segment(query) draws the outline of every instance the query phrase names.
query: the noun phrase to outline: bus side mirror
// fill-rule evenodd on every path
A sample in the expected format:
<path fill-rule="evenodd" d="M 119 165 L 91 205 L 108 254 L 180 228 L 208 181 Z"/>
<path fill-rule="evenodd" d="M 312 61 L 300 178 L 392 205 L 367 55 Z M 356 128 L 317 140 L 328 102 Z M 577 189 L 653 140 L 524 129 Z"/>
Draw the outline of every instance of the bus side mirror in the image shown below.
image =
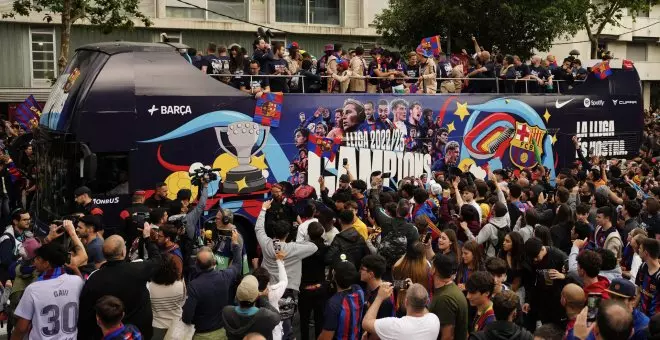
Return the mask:
<path fill-rule="evenodd" d="M 97 158 L 96 154 L 92 152 L 86 144 L 81 143 L 80 146 L 84 157 L 80 159 L 81 164 L 80 165 L 80 177 L 90 181 L 94 180 L 97 172 Z"/>

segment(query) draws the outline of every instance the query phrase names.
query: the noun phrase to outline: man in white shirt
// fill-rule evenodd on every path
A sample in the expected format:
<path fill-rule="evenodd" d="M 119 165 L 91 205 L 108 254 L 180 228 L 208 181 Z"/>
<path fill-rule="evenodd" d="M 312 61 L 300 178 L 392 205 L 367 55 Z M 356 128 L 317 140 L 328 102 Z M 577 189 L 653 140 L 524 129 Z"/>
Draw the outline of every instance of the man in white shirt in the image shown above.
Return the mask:
<path fill-rule="evenodd" d="M 379 289 L 378 294 L 376 298 L 368 310 L 363 320 L 362 326 L 365 331 L 377 334 L 381 340 L 400 340 L 405 339 L 428 340 L 437 340 L 440 329 L 440 322 L 438 318 L 434 313 L 431 313 L 425 308 L 429 301 L 429 295 L 425 288 L 419 284 L 412 284 L 407 290 L 405 301 L 405 307 L 407 312 L 406 316 L 400 318 L 392 317 L 376 319 L 379 308 L 383 301 L 390 298 L 394 287 L 389 283 L 383 283 Z"/>
<path fill-rule="evenodd" d="M 28 285 L 15 311 L 17 321 L 11 340 L 21 340 L 29 333 L 29 340 L 46 339 L 50 340 L 59 339 L 76 339 L 78 330 L 77 326 L 79 309 L 79 299 L 84 283 L 81 277 L 73 275 L 66 274 L 64 266 L 66 262 L 67 252 L 59 243 L 50 243 L 40 247 L 36 251 L 36 256 L 34 261 L 37 272 L 41 273 L 35 282 Z"/>
<path fill-rule="evenodd" d="M 316 212 L 316 207 L 313 200 L 309 200 L 301 203 L 301 207 L 299 207 L 298 216 L 299 214 L 299 225 L 297 229 L 296 242 L 309 241 L 309 237 L 307 231 L 310 223 L 319 221 L 314 216 Z"/>

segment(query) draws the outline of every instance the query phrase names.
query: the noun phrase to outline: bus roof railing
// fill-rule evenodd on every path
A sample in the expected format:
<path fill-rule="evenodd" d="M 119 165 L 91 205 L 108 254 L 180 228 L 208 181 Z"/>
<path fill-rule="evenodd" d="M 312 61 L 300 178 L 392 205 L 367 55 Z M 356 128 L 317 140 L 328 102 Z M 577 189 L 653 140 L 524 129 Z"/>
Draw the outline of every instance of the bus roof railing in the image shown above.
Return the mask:
<path fill-rule="evenodd" d="M 493 82 L 495 85 L 496 93 L 513 93 L 511 92 L 503 92 L 501 88 L 503 84 L 520 84 L 524 83 L 524 92 L 520 92 L 517 87 L 514 93 L 523 94 L 539 94 L 543 93 L 552 94 L 561 94 L 560 90 L 560 86 L 555 86 L 567 80 L 552 80 L 552 86 L 547 88 L 548 83 L 545 80 L 542 84 L 536 79 L 512 79 L 490 78 L 471 78 L 467 77 L 457 78 L 444 78 L 436 77 L 435 80 L 439 84 L 445 81 L 478 81 Z M 239 79 L 249 77 L 251 82 L 253 77 L 268 78 L 301 78 L 301 91 L 305 94 L 305 88 L 304 83 L 306 76 L 302 75 L 264 75 L 260 74 L 256 75 L 246 74 L 239 75 L 235 74 L 209 74 L 211 77 Z M 382 77 L 360 76 L 349 76 L 349 79 L 378 80 L 403 81 L 401 84 L 410 83 L 411 80 L 419 81 L 423 77 Z M 536 83 L 552 92 L 530 92 L 530 83 Z M 586 80 L 574 80 L 572 83 L 580 85 Z M 331 79 L 332 76 L 324 75 L 318 77 L 322 78 Z M 440 92 L 438 85 L 438 93 Z"/>

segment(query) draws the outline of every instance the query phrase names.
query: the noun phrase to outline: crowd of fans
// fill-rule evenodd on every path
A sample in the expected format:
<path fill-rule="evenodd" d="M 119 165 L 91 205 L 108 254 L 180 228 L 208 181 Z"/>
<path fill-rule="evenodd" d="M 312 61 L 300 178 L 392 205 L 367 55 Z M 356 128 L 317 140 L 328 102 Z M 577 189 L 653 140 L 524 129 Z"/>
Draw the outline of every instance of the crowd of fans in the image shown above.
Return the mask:
<path fill-rule="evenodd" d="M 518 56 L 503 54 L 496 50 L 491 53 L 487 51 L 473 38 L 475 53 L 471 54 L 464 50 L 459 55 L 447 55 L 440 51 L 420 49 L 407 53 L 392 51 L 376 47 L 367 51 L 361 46 L 346 50 L 341 44 L 325 44 L 323 55 L 318 59 L 308 52 L 301 49 L 296 41 L 286 46 L 281 42 L 268 43 L 262 38 L 257 38 L 252 45 L 254 53 L 250 56 L 245 48 L 235 44 L 228 47 L 209 43 L 205 55 L 192 48 L 188 52 L 193 64 L 204 72 L 249 94 L 260 95 L 265 92 L 344 93 L 488 93 L 494 92 L 507 93 L 550 93 L 565 92 L 587 78 L 588 72 L 575 54 L 565 58 L 560 64 L 553 54 L 545 57 L 533 56 L 527 63 Z"/>

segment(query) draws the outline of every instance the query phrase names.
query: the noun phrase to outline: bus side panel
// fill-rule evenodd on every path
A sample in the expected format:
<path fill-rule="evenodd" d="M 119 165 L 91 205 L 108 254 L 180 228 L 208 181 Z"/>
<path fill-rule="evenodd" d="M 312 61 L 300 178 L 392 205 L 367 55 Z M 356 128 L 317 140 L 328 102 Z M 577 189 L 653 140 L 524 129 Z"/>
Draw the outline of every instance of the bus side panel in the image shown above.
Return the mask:
<path fill-rule="evenodd" d="M 163 181 L 169 184 L 170 197 L 174 197 L 179 189 L 190 188 L 196 193 L 196 188 L 191 186 L 187 171 L 192 163 L 199 162 L 219 169 L 221 179 L 211 184 L 211 200 L 209 205 L 222 201 L 224 206 L 236 209 L 254 218 L 259 212 L 259 202 L 266 197 L 268 187 L 262 184 L 289 181 L 294 187 L 303 180 L 316 188 L 319 176 L 325 177 L 326 185 L 332 191 L 344 169 L 342 165 L 345 158 L 353 177 L 368 181 L 370 172 L 378 170 L 391 173 L 390 185 L 405 177 L 429 174 L 434 170 L 446 170 L 447 166 L 436 162 L 448 156 L 446 146 L 457 142 L 458 148 L 455 165 L 484 179 L 487 168 L 526 169 L 541 164 L 549 169 L 553 179 L 559 169 L 575 160 L 571 137 L 579 133 L 586 148 L 594 148 L 594 154 L 625 157 L 633 155 L 638 147 L 639 131 L 634 131 L 641 118 L 641 105 L 631 103 L 634 99 L 591 96 L 518 96 L 506 97 L 495 95 L 421 96 L 372 95 L 366 94 L 334 95 L 285 95 L 280 108 L 282 117 L 277 128 L 254 122 L 254 100 L 241 98 L 238 105 L 220 107 L 204 104 L 203 100 L 182 102 L 182 98 L 165 98 L 149 97 L 138 102 L 138 120 L 145 127 L 144 134 L 139 137 L 132 163 L 131 187 L 152 188 L 156 182 Z M 445 130 L 448 134 L 448 142 L 439 137 Z M 315 138 L 314 134 L 343 139 Z M 159 121 L 171 121 L 166 129 Z M 380 117 L 369 125 L 371 115 Z M 232 125 L 235 137 L 227 136 Z M 392 122 L 391 126 L 384 121 L 385 116 Z"/>

